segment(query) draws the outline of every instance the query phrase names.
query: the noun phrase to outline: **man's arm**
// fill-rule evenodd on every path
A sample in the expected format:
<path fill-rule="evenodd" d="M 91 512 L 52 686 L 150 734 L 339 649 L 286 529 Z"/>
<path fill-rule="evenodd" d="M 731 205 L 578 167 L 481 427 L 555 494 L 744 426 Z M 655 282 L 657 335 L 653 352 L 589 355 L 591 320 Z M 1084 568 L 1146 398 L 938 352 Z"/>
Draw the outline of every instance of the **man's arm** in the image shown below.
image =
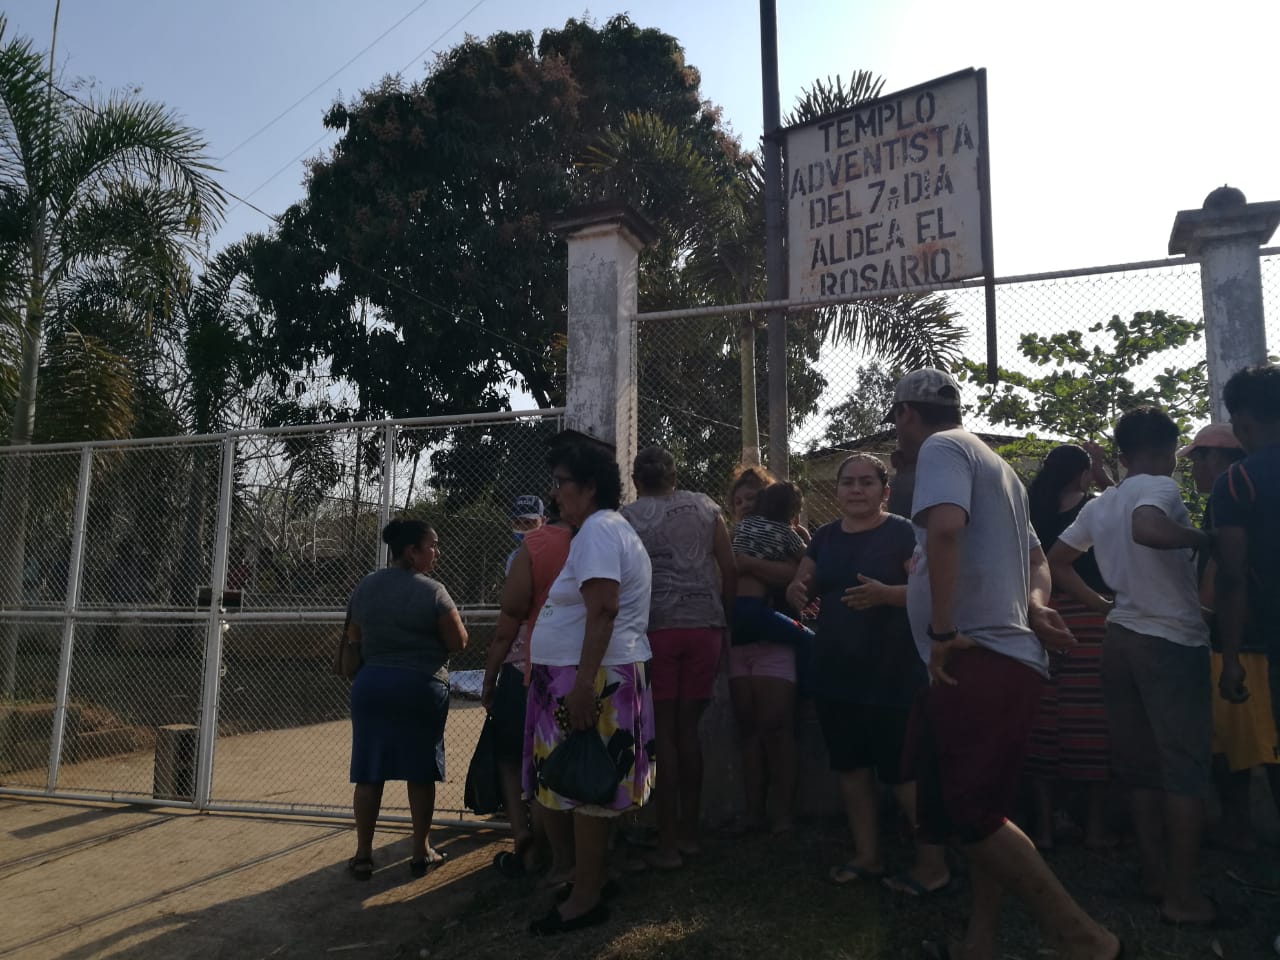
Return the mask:
<path fill-rule="evenodd" d="M 1134 542 L 1140 545 L 1159 550 L 1172 550 L 1189 548 L 1198 549 L 1206 548 L 1210 542 L 1210 536 L 1203 531 L 1192 527 L 1185 527 L 1173 521 L 1165 512 L 1155 505 L 1148 504 L 1136 507 L 1131 516 L 1131 535 Z"/>
<path fill-rule="evenodd" d="M 954 629 L 955 593 L 968 515 L 962 507 L 954 504 L 942 503 L 928 508 L 922 520 L 927 533 L 926 546 L 931 594 L 930 625 L 935 633 L 947 633 Z"/>
<path fill-rule="evenodd" d="M 1071 547 L 1060 538 L 1050 550 L 1047 559 L 1052 582 L 1060 590 L 1069 594 L 1094 612 L 1106 616 L 1114 605 L 1086 584 L 1074 567 L 1074 562 L 1084 553 Z"/>
<path fill-rule="evenodd" d="M 1075 640 L 1058 612 L 1049 606 L 1053 583 L 1048 562 L 1042 549 L 1038 544 L 1029 551 L 1028 622 L 1043 646 L 1050 650 L 1064 650 L 1075 645 Z"/>
<path fill-rule="evenodd" d="M 1249 695 L 1244 685 L 1245 674 L 1239 658 L 1248 611 L 1247 607 L 1248 533 L 1245 527 L 1222 527 L 1217 530 L 1216 548 L 1217 570 L 1215 582 L 1216 594 L 1215 616 L 1222 647 L 1223 669 L 1220 681 L 1220 694 L 1231 702 L 1243 702 Z"/>

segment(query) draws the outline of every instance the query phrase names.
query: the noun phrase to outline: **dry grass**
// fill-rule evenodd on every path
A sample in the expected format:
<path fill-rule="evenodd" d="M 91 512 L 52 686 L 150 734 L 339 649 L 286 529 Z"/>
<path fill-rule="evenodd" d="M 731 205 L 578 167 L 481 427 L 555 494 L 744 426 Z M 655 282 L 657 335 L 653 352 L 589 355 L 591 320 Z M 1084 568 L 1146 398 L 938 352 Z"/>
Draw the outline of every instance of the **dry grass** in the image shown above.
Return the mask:
<path fill-rule="evenodd" d="M 843 855 L 841 832 L 810 830 L 788 840 L 761 836 L 715 843 L 695 862 L 674 873 L 651 872 L 623 879 L 624 894 L 615 902 L 610 922 L 602 927 L 552 939 L 531 938 L 526 923 L 548 909 L 552 900 L 530 880 L 504 882 L 495 874 L 447 924 L 402 947 L 402 955 L 473 960 L 545 960 L 594 957 L 610 960 L 721 960 L 764 956 L 774 960 L 862 960 L 917 957 L 922 940 L 961 933 L 966 907 L 966 889 L 946 898 L 918 904 L 869 885 L 837 887 L 825 881 L 827 868 Z M 1215 852 L 1207 854 L 1204 872 L 1210 889 L 1225 903 L 1248 910 L 1253 920 L 1243 929 L 1215 935 L 1180 930 L 1159 924 L 1155 908 L 1136 899 L 1132 853 L 1097 854 L 1066 847 L 1053 855 L 1054 869 L 1088 909 L 1126 940 L 1130 956 L 1168 960 L 1219 956 L 1244 960 L 1270 957 L 1270 940 L 1280 928 L 1280 899 L 1240 888 L 1224 878 L 1226 869 L 1248 869 L 1248 860 Z M 1041 938 L 1020 908 L 1011 901 L 1005 909 L 1002 948 L 1004 958 L 1033 958 L 1061 956 Z M 899 843 L 889 850 L 891 864 L 902 865 L 910 851 Z"/>

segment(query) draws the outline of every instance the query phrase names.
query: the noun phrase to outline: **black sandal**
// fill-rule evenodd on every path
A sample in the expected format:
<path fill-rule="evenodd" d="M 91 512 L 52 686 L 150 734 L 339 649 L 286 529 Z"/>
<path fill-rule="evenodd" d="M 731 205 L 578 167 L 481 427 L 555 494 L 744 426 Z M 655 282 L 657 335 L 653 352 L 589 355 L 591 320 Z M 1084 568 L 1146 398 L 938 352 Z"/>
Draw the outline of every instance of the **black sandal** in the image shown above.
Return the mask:
<path fill-rule="evenodd" d="M 374 866 L 372 858 L 368 857 L 352 857 L 347 864 L 347 871 L 354 879 L 362 881 L 369 881 L 374 871 Z"/>
<path fill-rule="evenodd" d="M 530 933 L 536 936 L 552 936 L 576 931 L 605 923 L 609 918 L 609 909 L 602 899 L 595 907 L 583 914 L 568 920 L 564 919 L 560 914 L 558 908 L 554 907 L 542 918 L 532 921 L 529 926 Z"/>
<path fill-rule="evenodd" d="M 425 876 L 429 869 L 436 867 L 445 862 L 448 856 L 445 852 L 429 849 L 427 858 L 420 860 L 410 860 L 409 866 L 411 875 L 415 878 L 420 878 Z"/>
<path fill-rule="evenodd" d="M 621 887 L 616 880 L 609 878 L 603 885 L 600 892 L 600 902 L 604 903 L 617 898 L 621 892 Z M 573 889 L 573 881 L 568 881 L 557 890 L 555 896 L 555 902 L 559 904 L 563 903 L 571 896 Z"/>

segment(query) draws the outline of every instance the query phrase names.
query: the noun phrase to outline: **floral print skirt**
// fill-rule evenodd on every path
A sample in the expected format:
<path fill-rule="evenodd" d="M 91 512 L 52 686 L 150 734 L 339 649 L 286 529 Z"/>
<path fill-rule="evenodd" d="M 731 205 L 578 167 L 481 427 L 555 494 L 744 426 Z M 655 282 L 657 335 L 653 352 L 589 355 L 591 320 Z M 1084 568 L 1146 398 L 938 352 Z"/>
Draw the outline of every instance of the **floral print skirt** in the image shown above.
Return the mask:
<path fill-rule="evenodd" d="M 569 734 L 564 700 L 576 681 L 577 666 L 534 665 L 530 676 L 525 727 L 523 793 L 548 809 L 562 811 L 574 810 L 600 816 L 614 816 L 645 804 L 651 795 L 655 774 L 653 709 L 646 662 L 602 666 L 596 674 L 595 689 L 600 709 L 596 729 L 617 769 L 618 787 L 611 803 L 602 805 L 581 804 L 554 792 L 542 784 L 538 775 L 543 762 Z"/>

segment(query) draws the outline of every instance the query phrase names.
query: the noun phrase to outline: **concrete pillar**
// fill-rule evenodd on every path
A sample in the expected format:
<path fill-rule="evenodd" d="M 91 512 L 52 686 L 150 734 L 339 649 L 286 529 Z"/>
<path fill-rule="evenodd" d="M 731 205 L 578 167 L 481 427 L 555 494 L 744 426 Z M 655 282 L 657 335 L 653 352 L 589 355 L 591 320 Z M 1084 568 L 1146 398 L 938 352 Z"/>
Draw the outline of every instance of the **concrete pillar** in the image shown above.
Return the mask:
<path fill-rule="evenodd" d="M 1222 400 L 1222 389 L 1227 379 L 1243 367 L 1266 362 L 1267 350 L 1258 249 L 1270 239 L 1280 222 L 1280 202 L 1248 203 L 1242 191 L 1225 185 L 1209 194 L 1200 210 L 1179 211 L 1176 216 L 1169 244 L 1169 254 L 1200 258 L 1212 420 L 1227 423 L 1228 415 Z"/>
<path fill-rule="evenodd" d="M 603 203 L 568 211 L 550 226 L 565 236 L 568 244 L 568 321 L 566 426 L 614 447 L 624 481 L 624 499 L 631 499 L 630 477 L 637 441 L 637 360 L 636 327 L 639 252 L 657 237 L 655 229 L 630 207 L 619 203 Z"/>

